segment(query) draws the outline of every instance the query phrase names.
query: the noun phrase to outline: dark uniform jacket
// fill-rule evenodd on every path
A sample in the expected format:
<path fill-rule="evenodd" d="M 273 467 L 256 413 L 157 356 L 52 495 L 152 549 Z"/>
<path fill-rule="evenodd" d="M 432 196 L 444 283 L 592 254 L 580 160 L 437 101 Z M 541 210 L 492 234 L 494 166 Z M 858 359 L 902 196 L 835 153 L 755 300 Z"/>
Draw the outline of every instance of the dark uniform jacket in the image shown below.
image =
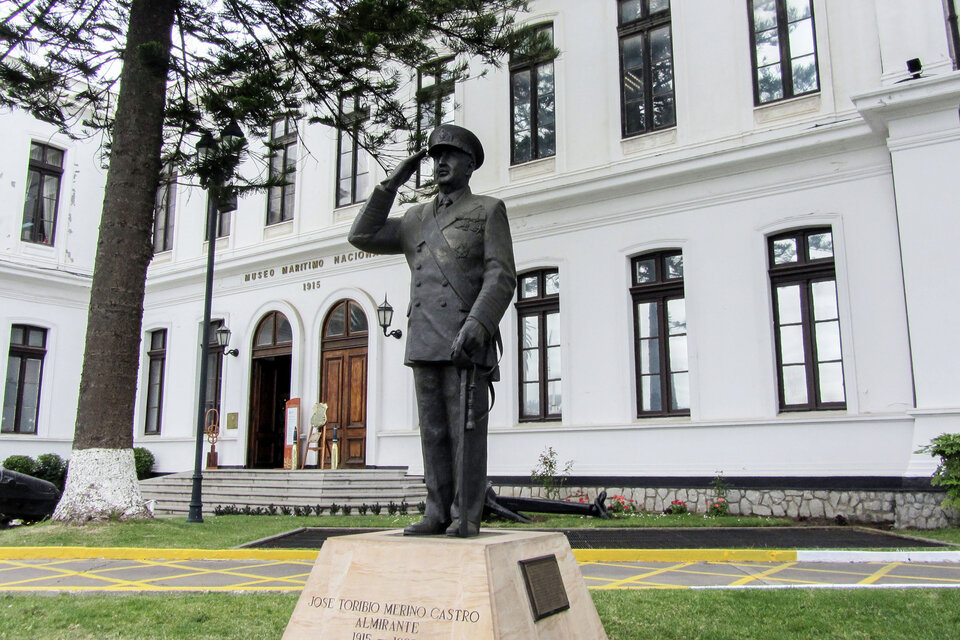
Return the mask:
<path fill-rule="evenodd" d="M 450 362 L 452 345 L 466 318 L 472 317 L 485 327 L 490 337 L 497 334 L 499 322 L 513 298 L 516 282 L 516 274 L 509 226 L 503 202 L 495 198 L 471 194 L 469 187 L 449 206 L 438 211 L 437 201 L 411 206 L 401 218 L 387 218 L 396 195 L 381 186 L 376 186 L 354 223 L 347 240 L 360 250 L 381 254 L 404 253 L 411 272 L 411 286 L 405 364 L 410 365 L 420 362 Z M 483 354 L 473 354 L 477 364 L 493 368 L 497 359 L 492 339 Z"/>

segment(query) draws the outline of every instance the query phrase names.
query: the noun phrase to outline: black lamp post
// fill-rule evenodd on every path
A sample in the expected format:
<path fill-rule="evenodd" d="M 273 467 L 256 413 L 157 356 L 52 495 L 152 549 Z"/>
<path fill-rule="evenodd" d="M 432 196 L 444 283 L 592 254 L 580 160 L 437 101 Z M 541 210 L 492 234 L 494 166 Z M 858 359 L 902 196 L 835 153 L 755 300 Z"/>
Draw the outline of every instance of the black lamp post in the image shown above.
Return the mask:
<path fill-rule="evenodd" d="M 388 333 L 387 329 L 391 325 L 394 312 L 393 307 L 389 304 L 385 294 L 385 298 L 383 302 L 377 309 L 377 314 L 379 323 L 383 330 L 384 336 L 386 337 L 390 336 L 399 339 L 402 337 L 402 331 L 398 329 L 392 331 Z"/>
<path fill-rule="evenodd" d="M 235 120 L 222 130 L 220 140 L 215 140 L 209 132 L 205 132 L 197 144 L 197 170 L 201 186 L 208 191 L 210 197 L 207 214 L 208 246 L 205 283 L 204 311 L 201 340 L 201 354 L 195 463 L 187 522 L 202 523 L 202 479 L 201 462 L 205 429 L 208 362 L 210 351 L 210 329 L 214 259 L 217 236 L 216 224 L 226 183 L 231 179 L 239 162 L 245 139 Z M 217 344 L 224 350 L 229 343 L 230 331 L 222 326 L 217 332 Z M 230 354 L 239 355 L 235 348 Z"/>

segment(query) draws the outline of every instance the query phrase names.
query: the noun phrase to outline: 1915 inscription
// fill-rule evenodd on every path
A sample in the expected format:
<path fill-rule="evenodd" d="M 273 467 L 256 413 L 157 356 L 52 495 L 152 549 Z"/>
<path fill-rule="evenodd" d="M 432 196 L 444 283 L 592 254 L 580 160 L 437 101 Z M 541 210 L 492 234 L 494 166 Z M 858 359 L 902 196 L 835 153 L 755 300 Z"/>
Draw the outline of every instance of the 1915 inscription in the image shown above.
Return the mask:
<path fill-rule="evenodd" d="M 358 614 L 350 640 L 416 640 L 424 625 L 430 621 L 476 624 L 481 620 L 481 613 L 477 610 L 432 606 L 415 603 L 385 602 L 314 595 L 309 602 L 311 608 L 334 610 L 338 612 Z M 388 632 L 392 635 L 384 636 L 382 632 Z"/>

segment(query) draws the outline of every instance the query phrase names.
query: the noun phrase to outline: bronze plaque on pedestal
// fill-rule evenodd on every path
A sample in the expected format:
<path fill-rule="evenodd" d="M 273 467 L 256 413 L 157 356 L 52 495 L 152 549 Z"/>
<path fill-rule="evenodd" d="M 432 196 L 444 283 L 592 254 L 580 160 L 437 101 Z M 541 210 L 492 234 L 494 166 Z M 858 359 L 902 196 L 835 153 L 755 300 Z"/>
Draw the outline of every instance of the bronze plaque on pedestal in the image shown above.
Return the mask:
<path fill-rule="evenodd" d="M 552 554 L 545 556 L 524 560 L 518 562 L 522 573 L 533 612 L 534 620 L 537 621 L 570 608 L 569 602 L 563 582 L 556 556 Z"/>

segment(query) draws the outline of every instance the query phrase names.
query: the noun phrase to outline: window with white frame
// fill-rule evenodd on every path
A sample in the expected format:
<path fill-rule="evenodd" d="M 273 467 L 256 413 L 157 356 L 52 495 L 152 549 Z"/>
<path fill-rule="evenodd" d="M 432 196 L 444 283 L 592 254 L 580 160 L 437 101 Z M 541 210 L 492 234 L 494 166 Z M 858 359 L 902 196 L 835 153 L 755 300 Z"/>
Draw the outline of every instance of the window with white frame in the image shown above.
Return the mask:
<path fill-rule="evenodd" d="M 791 231 L 768 238 L 769 274 L 772 291 L 780 411 L 845 409 L 845 390 L 832 230 L 827 227 Z"/>
<path fill-rule="evenodd" d="M 455 59 L 448 57 L 427 64 L 417 72 L 417 103 L 418 113 L 416 138 L 419 147 L 424 145 L 433 129 L 442 124 L 453 124 L 455 116 L 455 86 L 453 66 Z M 416 187 L 428 186 L 432 181 L 433 171 L 433 162 L 429 156 L 416 168 Z"/>
<path fill-rule="evenodd" d="M 156 435 L 160 433 L 162 418 L 162 407 L 165 371 L 167 332 L 166 328 L 149 332 L 148 337 L 149 341 L 146 404 L 144 433 L 148 435 Z"/>
<path fill-rule="evenodd" d="M 759 105 L 820 91 L 813 0 L 748 0 L 752 40 L 751 47 L 755 104 Z"/>
<path fill-rule="evenodd" d="M 269 151 L 269 171 L 271 180 L 284 182 L 269 187 L 267 202 L 267 226 L 292 220 L 294 216 L 294 209 L 297 151 L 297 131 L 295 118 L 286 117 L 272 122 L 268 145 Z"/>
<path fill-rule="evenodd" d="M 544 269 L 521 274 L 518 278 L 518 299 L 516 303 L 519 333 L 519 416 L 521 421 L 537 421 L 560 420 L 562 416 L 562 377 L 560 337 L 560 286 L 558 269 Z"/>
<path fill-rule="evenodd" d="M 33 141 L 30 148 L 26 192 L 22 218 L 21 237 L 22 241 L 40 244 L 53 245 L 56 227 L 60 187 L 63 171 L 64 151 L 49 145 Z"/>
<path fill-rule="evenodd" d="M 554 57 L 542 51 L 553 43 L 553 23 L 530 26 L 525 33 L 526 49 L 511 56 L 510 66 L 511 118 L 511 164 L 517 164 L 556 155 L 556 115 Z"/>
<path fill-rule="evenodd" d="M 683 258 L 681 251 L 675 249 L 643 254 L 632 259 L 632 285 L 630 291 L 633 302 L 635 359 L 637 394 L 637 416 L 644 417 L 671 415 L 690 415 L 690 392 Z"/>
<path fill-rule="evenodd" d="M 154 210 L 153 244 L 154 254 L 172 250 L 176 201 L 177 171 L 169 166 L 163 170 L 157 192 Z"/>
<path fill-rule="evenodd" d="M 367 110 L 361 106 L 359 99 L 355 96 L 342 96 L 340 100 L 340 122 L 345 124 L 338 129 L 337 144 L 338 154 L 336 207 L 342 207 L 361 202 L 367 197 L 371 187 L 368 163 L 369 157 L 367 151 L 360 146 L 359 140 L 362 123 L 367 117 Z"/>
<path fill-rule="evenodd" d="M 15 323 L 11 329 L 11 334 L 4 393 L 1 431 L 5 433 L 36 434 L 39 414 L 40 398 L 43 367 L 46 351 L 47 330 L 43 328 Z"/>
<path fill-rule="evenodd" d="M 620 58 L 622 136 L 626 137 L 674 126 L 676 122 L 671 16 L 669 0 L 618 0 L 618 27 Z"/>

